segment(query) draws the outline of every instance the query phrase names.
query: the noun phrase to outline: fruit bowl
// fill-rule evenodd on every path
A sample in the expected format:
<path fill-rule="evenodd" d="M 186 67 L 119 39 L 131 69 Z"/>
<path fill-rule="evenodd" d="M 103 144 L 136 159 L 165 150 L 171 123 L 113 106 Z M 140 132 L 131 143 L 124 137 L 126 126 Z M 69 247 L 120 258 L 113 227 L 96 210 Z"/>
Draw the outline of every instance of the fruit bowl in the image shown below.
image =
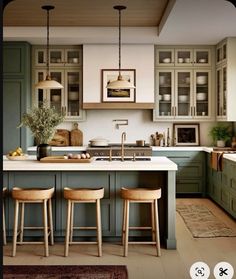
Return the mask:
<path fill-rule="evenodd" d="M 12 156 L 8 154 L 6 155 L 7 159 L 12 160 L 18 161 L 22 160 L 26 160 L 28 156 L 27 154 L 23 154 L 18 156 Z"/>

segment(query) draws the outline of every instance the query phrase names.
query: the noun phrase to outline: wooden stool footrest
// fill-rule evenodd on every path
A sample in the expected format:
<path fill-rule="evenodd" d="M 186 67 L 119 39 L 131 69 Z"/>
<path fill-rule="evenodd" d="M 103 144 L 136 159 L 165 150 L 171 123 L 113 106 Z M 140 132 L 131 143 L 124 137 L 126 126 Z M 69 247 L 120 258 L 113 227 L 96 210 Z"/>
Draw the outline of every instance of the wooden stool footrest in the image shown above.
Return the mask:
<path fill-rule="evenodd" d="M 128 244 L 156 244 L 156 242 L 154 241 L 129 241 Z"/>
<path fill-rule="evenodd" d="M 72 244 L 94 244 L 92 245 L 97 244 L 98 244 L 98 242 L 86 241 L 81 242 L 83 241 L 80 242 L 80 241 L 77 242 L 75 241 L 71 242 L 69 242 L 70 246 Z"/>
<path fill-rule="evenodd" d="M 73 231 L 74 229 L 81 230 L 95 230 L 98 228 L 94 227 L 73 227 Z"/>
<path fill-rule="evenodd" d="M 35 242 L 33 241 L 18 241 L 20 242 L 16 242 L 16 244 L 21 244 L 19 245 L 28 244 L 44 244 L 44 242 L 42 241 Z"/>
<path fill-rule="evenodd" d="M 151 227 L 129 227 L 130 230 L 150 230 L 153 228 Z"/>

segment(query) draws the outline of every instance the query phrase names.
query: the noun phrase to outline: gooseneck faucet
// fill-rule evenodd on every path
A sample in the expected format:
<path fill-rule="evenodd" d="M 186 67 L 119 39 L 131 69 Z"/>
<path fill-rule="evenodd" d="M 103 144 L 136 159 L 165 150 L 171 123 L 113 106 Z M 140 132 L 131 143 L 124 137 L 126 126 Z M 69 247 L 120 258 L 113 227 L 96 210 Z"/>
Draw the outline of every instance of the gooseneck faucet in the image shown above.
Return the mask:
<path fill-rule="evenodd" d="M 121 161 L 124 161 L 124 142 L 126 139 L 126 132 L 123 132 L 121 136 Z"/>

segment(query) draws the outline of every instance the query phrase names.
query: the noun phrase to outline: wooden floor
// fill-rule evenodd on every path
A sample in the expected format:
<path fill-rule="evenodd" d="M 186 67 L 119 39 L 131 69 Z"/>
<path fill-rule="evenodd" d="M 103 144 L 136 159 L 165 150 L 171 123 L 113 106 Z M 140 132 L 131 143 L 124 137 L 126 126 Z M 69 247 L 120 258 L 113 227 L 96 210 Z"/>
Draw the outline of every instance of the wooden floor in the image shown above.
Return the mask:
<path fill-rule="evenodd" d="M 112 265 L 126 265 L 129 273 L 129 279 L 165 279 L 184 279 L 190 278 L 189 273 L 189 269 L 192 264 L 197 261 L 202 261 L 207 263 L 211 270 L 211 275 L 209 278 L 214 278 L 213 274 L 213 269 L 216 264 L 221 261 L 225 261 L 231 263 L 236 271 L 236 237 L 202 238 L 193 238 L 184 223 L 180 216 L 176 213 L 177 219 L 176 225 L 177 235 L 177 250 L 170 250 L 162 249 L 162 254 L 160 258 L 155 256 L 155 248 L 150 245 L 129 245 L 129 253 L 127 258 L 122 257 L 122 247 L 118 244 L 103 243 L 103 256 L 100 258 L 97 257 L 97 250 L 95 246 L 91 245 L 85 245 L 79 246 L 75 245 L 70 247 L 68 258 L 63 257 L 64 248 L 63 244 L 56 244 L 50 248 L 50 256 L 47 258 L 43 257 L 43 246 L 39 245 L 26 245 L 17 247 L 17 254 L 15 258 L 11 258 L 11 245 L 4 246 L 4 257 L 3 261 L 4 265 L 21 265 L 25 264 L 40 265 Z M 229 226 L 236 229 L 236 222 L 225 214 L 221 209 L 208 199 L 177 199 L 177 204 L 203 204 L 213 211 L 216 216 Z"/>

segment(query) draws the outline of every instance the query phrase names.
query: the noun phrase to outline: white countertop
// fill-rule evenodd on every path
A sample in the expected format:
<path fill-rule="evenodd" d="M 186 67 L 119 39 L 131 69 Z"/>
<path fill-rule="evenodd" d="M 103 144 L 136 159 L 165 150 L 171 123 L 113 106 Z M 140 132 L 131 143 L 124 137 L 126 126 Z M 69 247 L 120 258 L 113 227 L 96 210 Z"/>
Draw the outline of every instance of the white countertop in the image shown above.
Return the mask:
<path fill-rule="evenodd" d="M 51 146 L 53 152 L 54 151 L 61 151 L 65 152 L 74 151 L 86 151 L 87 147 L 88 146 L 59 146 L 61 147 L 55 146 Z M 35 146 L 31 146 L 33 147 L 28 147 L 27 149 L 28 153 L 29 151 L 34 152 L 36 152 L 36 148 L 38 147 Z"/>
<path fill-rule="evenodd" d="M 232 161 L 236 162 L 236 154 L 227 154 L 227 153 L 223 155 L 224 158 Z"/>
<path fill-rule="evenodd" d="M 151 157 L 151 161 L 123 161 L 125 162 L 117 161 L 111 161 L 113 162 L 105 161 L 96 161 L 96 156 L 91 163 L 42 163 L 36 160 L 36 156 L 30 156 L 25 160 L 19 161 L 15 161 L 9 160 L 3 155 L 3 171 L 177 171 L 177 165 L 166 157 Z"/>
<path fill-rule="evenodd" d="M 176 146 L 164 147 L 156 146 L 152 146 L 152 151 L 204 151 L 209 153 L 213 151 L 213 147 L 197 146 L 182 146 L 184 147 Z"/>

